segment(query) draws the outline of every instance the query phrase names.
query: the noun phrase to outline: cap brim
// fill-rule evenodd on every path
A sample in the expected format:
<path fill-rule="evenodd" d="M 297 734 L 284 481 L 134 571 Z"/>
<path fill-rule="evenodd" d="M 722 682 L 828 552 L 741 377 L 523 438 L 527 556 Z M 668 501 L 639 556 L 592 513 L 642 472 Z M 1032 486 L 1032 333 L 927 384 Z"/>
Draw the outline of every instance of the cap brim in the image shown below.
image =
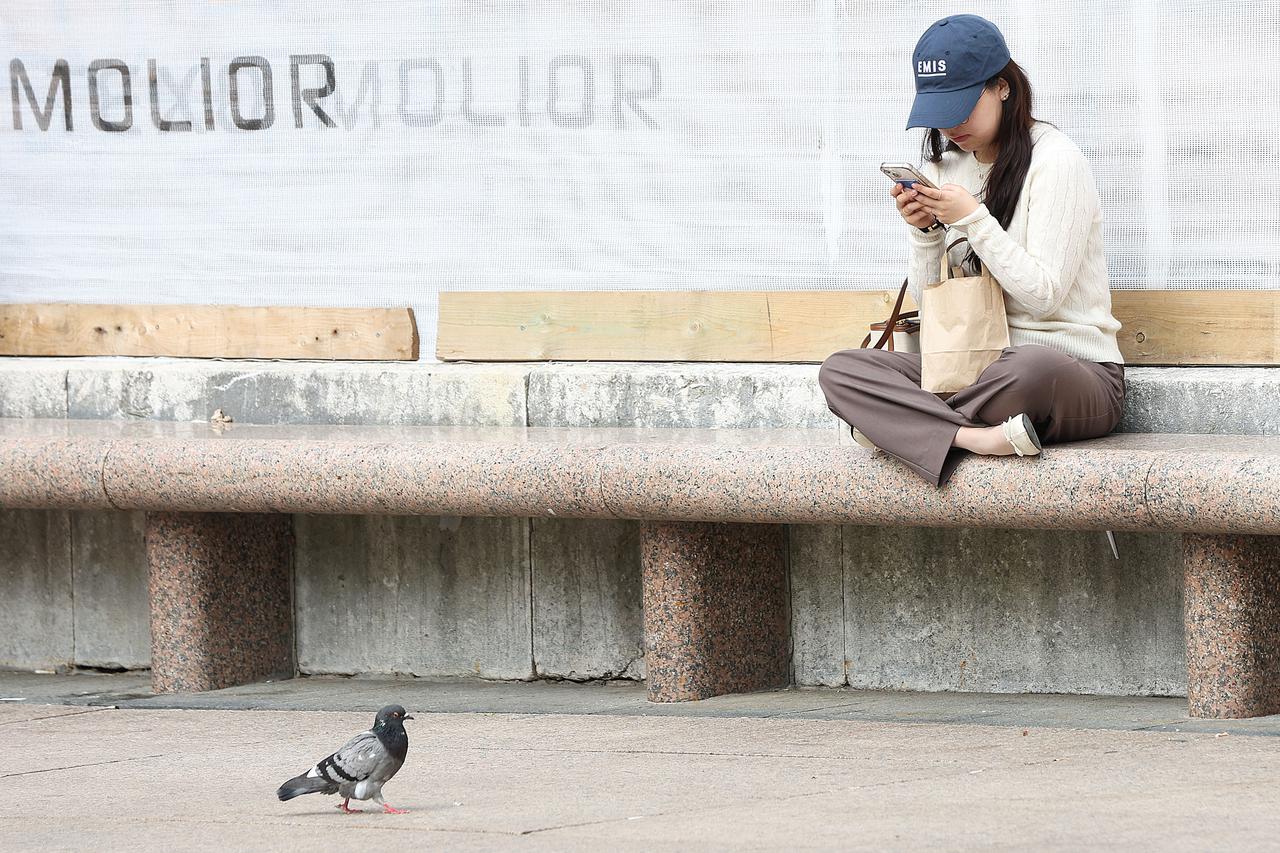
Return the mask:
<path fill-rule="evenodd" d="M 969 87 L 957 90 L 944 92 L 921 92 L 916 95 L 906 128 L 922 127 L 943 129 L 957 126 L 966 120 L 978 102 L 986 85 L 984 81 Z"/>

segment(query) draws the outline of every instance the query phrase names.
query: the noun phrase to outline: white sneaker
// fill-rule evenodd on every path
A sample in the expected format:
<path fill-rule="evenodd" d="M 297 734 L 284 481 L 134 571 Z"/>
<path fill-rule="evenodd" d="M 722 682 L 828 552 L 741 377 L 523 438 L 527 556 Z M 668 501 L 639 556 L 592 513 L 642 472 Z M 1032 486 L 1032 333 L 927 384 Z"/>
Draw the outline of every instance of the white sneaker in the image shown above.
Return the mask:
<path fill-rule="evenodd" d="M 1004 437 L 1009 441 L 1018 456 L 1030 456 L 1039 454 L 1043 448 L 1031 420 L 1024 413 L 1010 418 L 1001 425 Z"/>
<path fill-rule="evenodd" d="M 858 445 L 864 448 L 872 450 L 879 450 L 879 448 L 859 430 L 855 427 L 851 427 L 851 433 L 853 438 Z"/>

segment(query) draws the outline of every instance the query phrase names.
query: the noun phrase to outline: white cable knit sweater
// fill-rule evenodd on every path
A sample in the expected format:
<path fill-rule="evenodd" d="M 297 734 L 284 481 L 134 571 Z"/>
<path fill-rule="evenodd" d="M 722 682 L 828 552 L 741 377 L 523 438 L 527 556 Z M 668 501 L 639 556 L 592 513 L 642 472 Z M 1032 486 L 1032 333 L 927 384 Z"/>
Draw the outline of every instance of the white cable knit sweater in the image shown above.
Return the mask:
<path fill-rule="evenodd" d="M 970 245 L 1004 290 L 1011 345 L 1039 344 L 1088 361 L 1124 363 L 1115 336 L 1121 325 L 1112 315 L 1109 277 L 1102 244 L 1100 203 L 1092 172 L 1080 149 L 1064 133 L 1041 121 L 1032 126 L 1033 151 L 1029 169 L 1008 230 L 982 205 L 946 230 L 945 245 L 965 236 L 970 240 L 952 249 L 951 265 L 959 265 Z M 939 164 L 924 162 L 921 172 L 938 186 L 951 182 L 963 186 L 981 202 L 983 185 L 992 165 L 980 163 L 971 152 L 946 151 Z M 908 280 L 911 293 L 919 305 L 922 286 L 938 281 L 944 238 L 942 229 L 926 234 L 909 225 L 911 252 Z"/>

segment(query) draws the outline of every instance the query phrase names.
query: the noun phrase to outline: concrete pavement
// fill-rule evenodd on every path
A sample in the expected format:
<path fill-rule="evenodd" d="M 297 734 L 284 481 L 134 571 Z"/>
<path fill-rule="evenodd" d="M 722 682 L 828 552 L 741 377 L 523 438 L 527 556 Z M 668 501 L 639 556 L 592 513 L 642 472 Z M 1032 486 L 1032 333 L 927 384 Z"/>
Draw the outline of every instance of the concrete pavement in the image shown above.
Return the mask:
<path fill-rule="evenodd" d="M 0 765 L 0 850 L 397 850 L 401 849 L 514 850 L 1050 849 L 1274 849 L 1280 834 L 1280 744 L 1275 720 L 1199 725 L 1166 717 L 1177 700 L 1101 700 L 1085 697 L 1005 697 L 992 726 L 964 716 L 962 703 L 929 703 L 928 694 L 863 694 L 852 691 L 784 691 L 681 706 L 630 707 L 635 689 L 577 685 L 427 685 L 417 682 L 307 679 L 255 687 L 264 710 L 202 710 L 4 702 L 0 714 L 6 759 Z M 280 804 L 273 789 L 373 721 L 368 711 L 305 710 L 324 702 L 341 705 L 402 701 L 414 713 L 408 762 L 384 793 L 408 815 L 342 815 L 333 808 L 336 798 L 313 795 Z M 131 690 L 121 676 L 85 679 L 0 675 L 0 698 L 17 699 L 23 686 L 99 697 Z M 432 710 L 428 692 L 444 704 L 477 704 L 488 689 L 487 710 Z M 974 711 L 992 697 L 960 694 Z M 122 701 L 206 700 L 217 694 Z M 1107 725 L 1086 728 L 1090 712 Z"/>

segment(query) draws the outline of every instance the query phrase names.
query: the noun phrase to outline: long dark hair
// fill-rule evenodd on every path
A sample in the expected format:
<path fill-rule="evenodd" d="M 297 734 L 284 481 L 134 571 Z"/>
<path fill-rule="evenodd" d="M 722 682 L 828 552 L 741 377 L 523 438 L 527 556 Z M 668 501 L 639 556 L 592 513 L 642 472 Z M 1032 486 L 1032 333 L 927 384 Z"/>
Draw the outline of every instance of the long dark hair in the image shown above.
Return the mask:
<path fill-rule="evenodd" d="M 986 89 L 993 89 L 1002 78 L 1009 86 L 1009 96 L 1004 105 L 997 135 L 997 158 L 989 174 L 980 199 L 1004 229 L 1009 227 L 1030 165 L 1033 145 L 1030 130 L 1036 120 L 1031 113 L 1033 96 L 1031 84 L 1022 68 L 1012 58 L 1003 69 L 986 81 Z M 944 152 L 962 150 L 953 142 L 946 140 L 938 129 L 930 128 L 923 141 L 921 158 L 938 164 Z M 977 260 L 971 248 L 965 262 L 976 269 Z"/>

